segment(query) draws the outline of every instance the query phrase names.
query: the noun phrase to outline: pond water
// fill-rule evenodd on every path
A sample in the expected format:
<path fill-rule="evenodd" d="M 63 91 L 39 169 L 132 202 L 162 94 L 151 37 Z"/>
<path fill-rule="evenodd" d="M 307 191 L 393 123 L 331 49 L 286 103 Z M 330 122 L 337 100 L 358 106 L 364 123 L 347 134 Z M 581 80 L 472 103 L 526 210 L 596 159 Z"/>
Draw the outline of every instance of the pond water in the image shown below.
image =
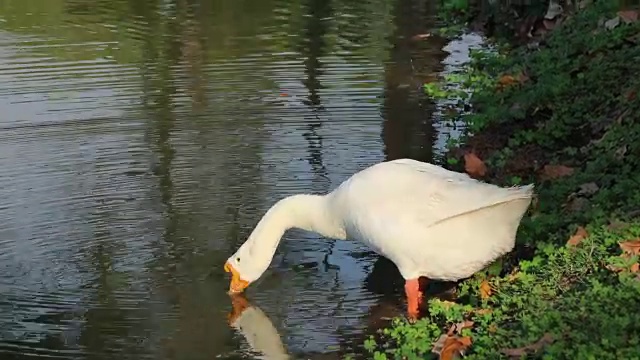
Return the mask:
<path fill-rule="evenodd" d="M 225 260 L 246 238 L 261 216 L 277 199 L 300 192 L 327 193 L 351 174 L 379 161 L 404 157 L 427 161 L 443 146 L 449 129 L 438 122 L 440 109 L 425 97 L 420 86 L 457 62 L 446 58 L 444 39 L 433 37 L 417 41 L 411 37 L 434 28 L 435 0 L 0 0 L 0 359 L 250 359 L 262 351 L 268 358 L 337 358 L 337 354 L 356 351 L 363 335 L 389 317 L 403 313 L 402 281 L 394 266 L 357 242 L 336 242 L 300 231 L 288 232 L 265 276 L 233 304 L 226 291 L 230 281 L 222 268 Z M 459 40 L 449 58 L 465 58 L 468 46 L 478 43 L 478 36 Z"/>

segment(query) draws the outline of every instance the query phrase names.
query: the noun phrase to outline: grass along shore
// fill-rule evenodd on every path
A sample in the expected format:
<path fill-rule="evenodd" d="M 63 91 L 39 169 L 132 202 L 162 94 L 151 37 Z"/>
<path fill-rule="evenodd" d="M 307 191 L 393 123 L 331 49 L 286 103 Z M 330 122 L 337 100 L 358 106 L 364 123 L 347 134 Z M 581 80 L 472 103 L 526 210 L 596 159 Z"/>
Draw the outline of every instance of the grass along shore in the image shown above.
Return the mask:
<path fill-rule="evenodd" d="M 467 359 L 537 358 L 542 359 L 640 359 L 640 189 L 640 99 L 636 93 L 640 88 L 640 26 L 637 10 L 620 8 L 613 0 L 577 1 L 573 10 L 555 11 L 553 19 L 523 18 L 516 29 L 517 41 L 501 42 L 501 37 L 494 37 L 496 51 L 476 51 L 466 73 L 442 80 L 471 90 L 470 98 L 465 99 L 472 107 L 472 112 L 450 111 L 468 126 L 468 136 L 453 142 L 446 161 L 451 167 L 500 186 L 535 182 L 537 196 L 519 231 L 516 251 L 485 271 L 458 284 L 456 302 L 428 299 L 428 315 L 414 324 L 396 318 L 391 326 L 363 344 L 373 359 L 453 359 L 464 353 Z M 447 15 L 468 16 L 471 12 L 464 1 L 445 0 Z M 426 91 L 433 97 L 465 97 L 464 93 L 445 90 L 437 84 L 427 84 Z"/>

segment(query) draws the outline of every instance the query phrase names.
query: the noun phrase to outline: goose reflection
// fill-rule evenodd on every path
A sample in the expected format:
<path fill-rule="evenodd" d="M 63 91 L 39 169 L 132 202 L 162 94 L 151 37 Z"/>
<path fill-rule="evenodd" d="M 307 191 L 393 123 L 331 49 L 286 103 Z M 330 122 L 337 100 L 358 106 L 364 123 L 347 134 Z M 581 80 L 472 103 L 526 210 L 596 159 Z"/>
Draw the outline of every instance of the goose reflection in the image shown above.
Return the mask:
<path fill-rule="evenodd" d="M 231 295 L 232 306 L 232 310 L 228 315 L 228 321 L 229 325 L 240 333 L 246 340 L 252 351 L 261 355 L 257 358 L 266 359 L 290 359 L 279 333 L 269 318 L 261 309 L 254 305 L 250 304 L 246 297 L 242 294 Z"/>

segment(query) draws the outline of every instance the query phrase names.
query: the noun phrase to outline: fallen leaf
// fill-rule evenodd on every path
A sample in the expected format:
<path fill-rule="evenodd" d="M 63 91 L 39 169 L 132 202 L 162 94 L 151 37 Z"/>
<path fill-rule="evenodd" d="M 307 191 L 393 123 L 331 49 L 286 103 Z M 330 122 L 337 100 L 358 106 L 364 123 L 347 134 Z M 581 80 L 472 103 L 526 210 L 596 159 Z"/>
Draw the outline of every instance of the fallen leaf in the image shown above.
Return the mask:
<path fill-rule="evenodd" d="M 461 355 L 464 355 L 465 350 L 473 343 L 470 337 L 466 337 L 450 336 L 452 337 L 447 337 L 441 350 L 439 354 L 439 360 L 452 360 L 457 358 Z"/>
<path fill-rule="evenodd" d="M 520 348 L 503 349 L 499 350 L 504 354 L 508 356 L 515 357 L 521 357 L 526 355 L 530 353 L 534 353 L 540 350 L 545 346 L 551 344 L 554 340 L 553 335 L 546 333 L 539 340 L 534 343 Z"/>
<path fill-rule="evenodd" d="M 579 226 L 574 235 L 570 237 L 566 244 L 569 246 L 575 246 L 579 245 L 582 241 L 588 237 L 588 232 L 583 228 L 585 227 Z"/>
<path fill-rule="evenodd" d="M 635 239 L 637 240 L 633 240 L 624 242 L 620 242 L 619 245 L 622 251 L 625 253 L 632 255 L 640 255 L 640 239 Z"/>
<path fill-rule="evenodd" d="M 620 258 L 627 260 L 636 255 L 640 256 L 640 238 L 637 239 L 623 242 L 619 242 L 619 246 L 623 252 L 620 256 Z M 620 272 L 626 270 L 626 268 L 617 266 L 617 265 L 610 264 L 605 266 L 607 269 L 614 272 Z M 640 272 L 640 264 L 637 262 L 630 266 L 629 271 L 633 273 L 636 273 Z"/>
<path fill-rule="evenodd" d="M 492 293 L 492 289 L 490 285 L 487 280 L 484 280 L 481 284 L 479 288 L 480 296 L 482 299 L 486 299 L 490 297 Z"/>
<path fill-rule="evenodd" d="M 497 82 L 498 86 L 499 90 L 500 89 L 513 85 L 518 84 L 522 84 L 528 81 L 529 77 L 525 72 L 521 72 L 516 75 L 505 74 L 499 77 Z"/>
<path fill-rule="evenodd" d="M 610 30 L 611 30 L 619 26 L 621 19 L 619 16 L 617 16 L 604 22 L 604 25 L 605 29 Z"/>
<path fill-rule="evenodd" d="M 504 87 L 518 83 L 518 81 L 514 76 L 506 74 L 507 75 L 502 75 L 498 80 L 498 84 Z"/>
<path fill-rule="evenodd" d="M 628 24 L 631 23 L 638 21 L 638 11 L 634 10 L 623 10 L 625 11 L 621 11 L 617 12 L 618 17 L 623 21 Z"/>
<path fill-rule="evenodd" d="M 478 158 L 473 152 L 464 154 L 465 166 L 465 170 L 469 175 L 482 177 L 486 174 L 487 170 L 486 166 L 483 161 Z"/>
<path fill-rule="evenodd" d="M 617 265 L 611 264 L 609 264 L 605 266 L 608 270 L 618 273 L 627 270 L 627 268 L 625 267 L 621 267 Z M 620 255 L 620 259 L 621 258 L 628 261 L 629 258 L 631 258 L 631 255 L 627 253 L 624 253 Z M 638 263 L 635 263 L 630 266 L 629 271 L 634 273 L 638 271 L 633 270 L 637 269 Z"/>
<path fill-rule="evenodd" d="M 563 177 L 572 175 L 574 171 L 573 168 L 562 165 L 545 165 L 542 171 L 543 179 L 555 179 Z"/>
<path fill-rule="evenodd" d="M 496 324 L 495 323 L 491 324 L 488 328 L 488 332 L 494 334 L 492 333 L 496 333 L 498 329 Z"/>

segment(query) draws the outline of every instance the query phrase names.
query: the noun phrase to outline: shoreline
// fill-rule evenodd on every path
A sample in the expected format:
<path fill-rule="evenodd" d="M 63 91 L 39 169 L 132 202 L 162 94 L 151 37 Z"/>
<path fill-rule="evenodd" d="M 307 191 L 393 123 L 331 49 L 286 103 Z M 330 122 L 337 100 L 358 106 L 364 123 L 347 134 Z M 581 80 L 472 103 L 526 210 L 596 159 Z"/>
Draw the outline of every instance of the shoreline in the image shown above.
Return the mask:
<path fill-rule="evenodd" d="M 498 45 L 496 53 L 476 52 L 465 74 L 445 79 L 470 90 L 471 112 L 460 111 L 457 116 L 473 134 L 453 142 L 445 156 L 446 167 L 504 186 L 535 183 L 537 198 L 519 228 L 516 250 L 502 262 L 458 284 L 456 302 L 428 299 L 429 314 L 412 326 L 398 317 L 392 325 L 363 343 L 373 359 L 428 358 L 451 359 L 463 352 L 468 359 L 503 359 L 520 357 L 629 359 L 638 358 L 637 348 L 640 344 L 640 315 L 633 311 L 640 305 L 640 222 L 638 209 L 640 177 L 634 170 L 640 163 L 640 102 L 636 95 L 640 80 L 628 75 L 640 72 L 640 26 L 637 9 L 617 7 L 614 3 L 597 0 L 571 8 L 560 9 L 546 6 L 536 15 L 529 14 L 502 28 L 494 26 L 491 40 Z M 473 19 L 476 27 L 484 11 L 455 8 L 451 1 L 443 0 L 446 19 Z M 451 99 L 462 94 L 449 91 L 436 91 L 433 86 L 426 89 L 430 96 Z M 475 156 L 487 170 L 483 171 L 468 160 Z M 509 40 L 499 34 L 514 33 Z"/>

